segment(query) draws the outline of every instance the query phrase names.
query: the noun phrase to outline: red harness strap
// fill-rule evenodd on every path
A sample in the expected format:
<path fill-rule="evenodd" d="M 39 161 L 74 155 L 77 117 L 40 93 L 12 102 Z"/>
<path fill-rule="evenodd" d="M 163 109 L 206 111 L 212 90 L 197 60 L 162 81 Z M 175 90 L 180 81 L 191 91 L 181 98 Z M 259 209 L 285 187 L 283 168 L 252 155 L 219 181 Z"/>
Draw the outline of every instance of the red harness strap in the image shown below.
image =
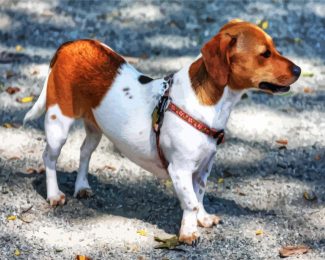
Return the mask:
<path fill-rule="evenodd" d="M 170 102 L 167 108 L 167 110 L 171 111 L 177 115 L 182 119 L 191 125 L 198 130 L 207 135 L 212 137 L 212 138 L 216 139 L 218 145 L 223 142 L 224 142 L 224 131 L 223 129 L 218 131 L 217 129 L 211 128 L 202 122 L 199 121 L 195 119 L 188 114 L 176 105 L 174 103 Z"/>
<path fill-rule="evenodd" d="M 173 82 L 173 75 L 171 75 L 165 78 L 168 85 L 169 85 L 154 111 L 153 114 L 156 114 L 157 117 L 153 123 L 153 127 L 156 134 L 156 144 L 159 157 L 163 166 L 167 169 L 168 163 L 166 159 L 160 146 L 160 129 L 162 125 L 164 114 L 165 111 L 169 111 L 174 113 L 186 122 L 201 132 L 215 139 L 217 144 L 218 145 L 224 142 L 224 129 L 217 130 L 208 126 L 202 122 L 195 119 L 180 108 L 172 102 L 170 101 L 167 107 L 167 102 L 169 99 L 169 91 Z"/>

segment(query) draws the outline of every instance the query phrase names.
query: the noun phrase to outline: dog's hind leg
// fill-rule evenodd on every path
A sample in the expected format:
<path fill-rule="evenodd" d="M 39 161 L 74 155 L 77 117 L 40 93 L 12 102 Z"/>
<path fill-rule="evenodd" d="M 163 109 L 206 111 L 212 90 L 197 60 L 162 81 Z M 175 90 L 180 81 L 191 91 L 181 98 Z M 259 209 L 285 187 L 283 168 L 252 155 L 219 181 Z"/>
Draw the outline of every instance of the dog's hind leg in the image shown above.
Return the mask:
<path fill-rule="evenodd" d="M 61 149 L 66 141 L 70 127 L 74 121 L 74 119 L 63 115 L 58 105 L 56 105 L 49 107 L 46 113 L 45 118 L 45 131 L 47 143 L 46 148 L 43 154 L 43 158 L 46 169 L 47 200 L 49 201 L 51 206 L 62 205 L 65 203 L 65 197 L 64 193 L 59 190 L 57 179 L 56 168 L 56 163 L 61 151 Z"/>
<path fill-rule="evenodd" d="M 92 195 L 92 192 L 87 178 L 89 166 L 89 162 L 92 154 L 98 145 L 100 141 L 102 136 L 102 132 L 97 127 L 90 123 L 85 120 L 84 123 L 86 132 L 86 136 L 84 141 L 80 149 L 80 163 L 77 178 L 75 184 L 75 188 L 74 197 L 88 197 Z"/>

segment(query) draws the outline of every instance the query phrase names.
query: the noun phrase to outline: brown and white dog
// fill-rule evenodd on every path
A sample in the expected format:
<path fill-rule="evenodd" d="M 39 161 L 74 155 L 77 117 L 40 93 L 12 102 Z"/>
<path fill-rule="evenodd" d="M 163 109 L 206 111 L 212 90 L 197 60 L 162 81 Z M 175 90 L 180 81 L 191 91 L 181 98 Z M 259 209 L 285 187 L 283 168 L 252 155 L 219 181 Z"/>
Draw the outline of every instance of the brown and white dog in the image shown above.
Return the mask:
<path fill-rule="evenodd" d="M 216 151 L 215 139 L 199 131 L 173 113 L 166 111 L 160 133 L 160 147 L 169 163 L 167 169 L 162 164 L 157 152 L 155 134 L 152 128 L 152 113 L 164 91 L 165 79 L 154 80 L 141 74 L 108 46 L 93 40 L 79 40 L 63 44 L 57 51 L 51 62 L 48 76 L 38 100 L 26 115 L 24 121 L 35 119 L 46 111 L 45 122 L 45 130 L 47 142 L 43 157 L 46 168 L 47 198 L 51 205 L 65 204 L 65 196 L 58 187 L 56 172 L 56 161 L 65 142 L 70 128 L 75 119 L 83 118 L 86 131 L 86 137 L 81 148 L 80 165 L 75 185 L 74 196 L 85 196 L 91 192 L 87 177 L 90 158 L 104 133 L 125 156 L 145 169 L 157 175 L 171 178 L 183 211 L 179 240 L 189 244 L 196 243 L 199 236 L 197 226 L 210 227 L 220 221 L 219 217 L 206 212 L 202 203 L 206 184 L 213 162 Z M 290 89 L 289 85 L 296 81 L 300 74 L 300 68 L 280 54 L 276 49 L 270 36 L 254 24 L 239 20 L 233 20 L 220 29 L 222 30 L 201 48 L 201 55 L 192 63 L 173 75 L 174 82 L 169 94 L 174 103 L 196 119 L 215 129 L 224 129 L 232 108 L 240 98 L 243 92 L 248 89 L 260 89 L 269 93 L 285 92 Z"/>

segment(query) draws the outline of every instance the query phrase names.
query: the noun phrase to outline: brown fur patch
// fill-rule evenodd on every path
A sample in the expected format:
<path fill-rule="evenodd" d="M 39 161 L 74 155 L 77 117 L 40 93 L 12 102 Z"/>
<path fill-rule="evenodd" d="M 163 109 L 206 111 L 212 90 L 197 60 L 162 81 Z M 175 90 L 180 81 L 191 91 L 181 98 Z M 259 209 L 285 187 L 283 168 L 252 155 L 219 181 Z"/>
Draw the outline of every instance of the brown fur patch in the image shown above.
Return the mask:
<path fill-rule="evenodd" d="M 53 120 L 55 120 L 57 118 L 56 115 L 53 114 L 53 116 L 52 114 L 50 118 Z"/>
<path fill-rule="evenodd" d="M 91 108 L 96 108 L 100 103 L 112 84 L 118 72 L 118 70 L 125 61 L 123 58 L 113 51 L 94 40 L 77 40 L 79 41 L 70 42 L 63 44 L 57 51 L 52 60 L 50 65 L 52 69 L 48 81 L 46 109 L 55 104 L 58 104 L 63 114 L 66 116 L 74 118 L 84 118 L 88 121 L 96 124 Z"/>
<path fill-rule="evenodd" d="M 208 73 L 202 58 L 200 58 L 192 64 L 191 65 L 189 70 L 190 80 L 191 78 L 192 87 L 194 90 L 201 104 L 208 105 L 213 105 L 217 103 L 220 99 L 222 95 L 224 90 L 224 86 L 219 86 L 215 84 L 213 80 Z"/>

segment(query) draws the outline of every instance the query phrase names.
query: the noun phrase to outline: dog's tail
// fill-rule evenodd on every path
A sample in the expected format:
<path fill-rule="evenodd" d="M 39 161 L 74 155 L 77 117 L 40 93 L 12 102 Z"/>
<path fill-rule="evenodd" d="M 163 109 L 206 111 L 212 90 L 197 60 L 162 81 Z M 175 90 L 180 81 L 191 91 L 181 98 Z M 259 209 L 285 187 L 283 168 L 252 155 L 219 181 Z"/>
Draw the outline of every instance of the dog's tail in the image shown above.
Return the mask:
<path fill-rule="evenodd" d="M 23 125 L 25 125 L 27 121 L 33 120 L 38 118 L 45 112 L 46 102 L 46 96 L 47 90 L 48 80 L 50 73 L 50 69 L 45 80 L 42 91 L 41 91 L 40 95 L 37 100 L 33 106 L 27 113 L 24 118 L 23 123 Z"/>

